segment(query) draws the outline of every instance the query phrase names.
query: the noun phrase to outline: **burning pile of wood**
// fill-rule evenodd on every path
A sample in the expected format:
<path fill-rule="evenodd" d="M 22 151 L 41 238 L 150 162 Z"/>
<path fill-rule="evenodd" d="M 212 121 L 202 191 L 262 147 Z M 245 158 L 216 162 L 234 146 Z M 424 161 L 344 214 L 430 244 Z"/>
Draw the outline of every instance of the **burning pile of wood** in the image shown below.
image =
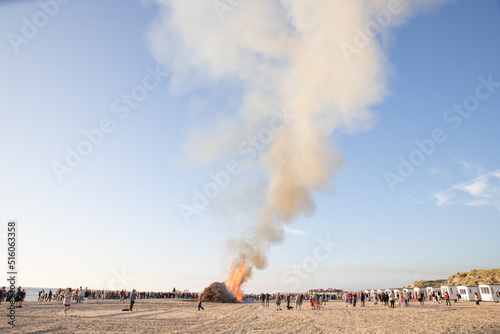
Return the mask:
<path fill-rule="evenodd" d="M 208 302 L 229 303 L 236 303 L 236 297 L 232 294 L 224 283 L 218 282 L 214 282 L 203 291 L 201 298 L 203 302 Z"/>

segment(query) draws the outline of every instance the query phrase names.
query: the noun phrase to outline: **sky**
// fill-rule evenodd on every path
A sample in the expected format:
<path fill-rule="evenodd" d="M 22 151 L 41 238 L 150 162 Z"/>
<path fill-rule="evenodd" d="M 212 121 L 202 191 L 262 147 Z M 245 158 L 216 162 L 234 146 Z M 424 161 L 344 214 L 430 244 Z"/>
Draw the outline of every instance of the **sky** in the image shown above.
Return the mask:
<path fill-rule="evenodd" d="M 244 292 L 303 291 L 314 288 L 357 289 L 399 287 L 421 279 L 445 278 L 459 271 L 498 268 L 500 220 L 500 0 L 423 1 L 411 8 L 405 1 L 392 1 L 401 7 L 390 7 L 387 1 L 353 1 L 351 6 L 316 0 L 302 8 L 299 1 L 166 1 L 29 0 L 0 2 L 0 244 L 6 249 L 7 222 L 16 219 L 19 285 L 35 287 L 87 286 L 98 289 L 183 290 L 200 291 L 214 281 L 225 281 L 231 262 L 249 254 L 243 244 L 265 258 L 263 266 L 252 256 L 253 275 L 243 286 Z M 376 14 L 394 12 L 383 28 Z M 374 35 L 361 34 L 369 26 L 381 29 Z M 296 208 L 280 207 L 290 195 Z M 261 219 L 271 209 L 271 223 Z"/>

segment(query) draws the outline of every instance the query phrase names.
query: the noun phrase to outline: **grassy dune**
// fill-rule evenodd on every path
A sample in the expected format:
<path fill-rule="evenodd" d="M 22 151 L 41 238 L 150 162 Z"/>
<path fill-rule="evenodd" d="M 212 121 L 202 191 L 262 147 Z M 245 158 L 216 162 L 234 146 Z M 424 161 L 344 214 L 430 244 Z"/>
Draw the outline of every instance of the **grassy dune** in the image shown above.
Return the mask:
<path fill-rule="evenodd" d="M 415 281 L 411 287 L 438 287 L 443 285 L 456 286 L 464 285 L 467 286 L 476 286 L 482 284 L 500 284 L 500 269 L 491 269 L 487 270 L 482 269 L 474 270 L 468 272 L 458 273 L 451 276 L 447 279 L 427 280 Z"/>

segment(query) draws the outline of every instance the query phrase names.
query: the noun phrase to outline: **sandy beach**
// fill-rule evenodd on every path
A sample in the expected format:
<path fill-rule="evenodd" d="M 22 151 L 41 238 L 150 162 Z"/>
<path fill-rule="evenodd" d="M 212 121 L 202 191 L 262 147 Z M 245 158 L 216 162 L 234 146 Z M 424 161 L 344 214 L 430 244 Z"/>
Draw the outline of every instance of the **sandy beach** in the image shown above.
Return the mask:
<path fill-rule="evenodd" d="M 483 302 L 480 310 L 471 302 L 454 303 L 449 307 L 430 302 L 421 307 L 416 303 L 411 303 L 408 309 L 399 308 L 391 309 L 368 302 L 366 307 L 346 307 L 343 302 L 329 302 L 319 311 L 312 311 L 305 302 L 301 310 L 289 310 L 276 311 L 274 303 L 267 307 L 262 307 L 260 303 L 230 304 L 204 303 L 205 310 L 198 312 L 194 301 L 141 299 L 137 301 L 133 312 L 122 312 L 129 305 L 116 300 L 102 301 L 91 301 L 87 304 L 73 304 L 67 316 L 63 315 L 62 304 L 58 302 L 25 302 L 23 308 L 16 310 L 16 327 L 8 326 L 6 318 L 6 303 L 2 303 L 1 309 L 3 321 L 0 325 L 0 332 L 11 333 L 500 333 L 500 304 Z"/>

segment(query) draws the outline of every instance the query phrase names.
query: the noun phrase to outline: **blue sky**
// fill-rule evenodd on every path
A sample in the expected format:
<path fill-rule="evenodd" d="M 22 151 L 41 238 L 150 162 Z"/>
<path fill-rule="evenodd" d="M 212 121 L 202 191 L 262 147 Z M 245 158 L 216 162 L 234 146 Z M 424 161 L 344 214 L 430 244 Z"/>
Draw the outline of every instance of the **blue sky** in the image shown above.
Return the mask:
<path fill-rule="evenodd" d="M 211 163 L 200 163 L 204 150 L 197 133 L 212 129 L 211 125 L 236 114 L 242 102 L 242 88 L 230 80 L 214 80 L 195 71 L 197 81 L 175 86 L 175 68 L 169 68 L 152 45 L 150 33 L 165 7 L 152 2 L 128 1 L 73 1 L 59 5 L 59 9 L 34 35 L 15 47 L 12 42 L 12 33 L 23 36 L 23 16 L 33 23 L 33 16 L 44 9 L 35 1 L 3 1 L 0 5 L 0 60 L 1 67 L 0 142 L 0 220 L 17 219 L 19 226 L 19 260 L 20 284 L 27 286 L 87 286 L 97 288 L 129 288 L 168 290 L 174 287 L 199 291 L 212 282 L 224 280 L 232 257 L 224 248 L 228 239 L 250 229 L 255 217 L 253 206 L 259 204 L 263 196 L 260 185 L 267 177 L 258 160 L 246 164 L 238 155 L 225 154 Z M 387 65 L 386 95 L 379 102 L 369 106 L 375 122 L 363 129 L 338 128 L 328 136 L 343 157 L 343 165 L 328 182 L 329 191 L 314 193 L 315 215 L 309 218 L 302 215 L 286 227 L 285 240 L 268 250 L 268 269 L 256 270 L 244 289 L 249 292 L 306 290 L 314 286 L 356 289 L 400 286 L 418 279 L 444 278 L 458 271 L 498 267 L 500 208 L 499 110 L 500 100 L 500 1 L 451 1 L 439 8 L 413 15 L 384 36 Z M 218 173 L 232 160 L 246 166 L 208 205 L 186 221 L 179 210 L 179 205 L 192 205 L 195 189 L 202 190 L 211 180 L 210 173 Z M 86 138 L 83 132 L 98 128 L 104 121 L 106 130 L 71 172 L 58 177 L 53 162 L 65 163 L 68 148 L 75 150 Z M 399 157 L 409 160 L 411 155 L 424 158 L 410 175 L 390 186 L 387 174 L 398 175 Z M 417 141 L 429 140 L 436 128 L 440 137 L 428 155 L 418 153 Z M 448 111 L 454 104 L 470 103 L 471 115 L 464 118 Z M 124 117 L 124 95 L 141 96 Z M 484 99 L 475 99 L 477 86 Z M 498 82 L 486 87 L 483 80 Z M 6 228 L 0 234 L 4 244 Z M 316 255 L 318 246 L 324 256 Z"/>

